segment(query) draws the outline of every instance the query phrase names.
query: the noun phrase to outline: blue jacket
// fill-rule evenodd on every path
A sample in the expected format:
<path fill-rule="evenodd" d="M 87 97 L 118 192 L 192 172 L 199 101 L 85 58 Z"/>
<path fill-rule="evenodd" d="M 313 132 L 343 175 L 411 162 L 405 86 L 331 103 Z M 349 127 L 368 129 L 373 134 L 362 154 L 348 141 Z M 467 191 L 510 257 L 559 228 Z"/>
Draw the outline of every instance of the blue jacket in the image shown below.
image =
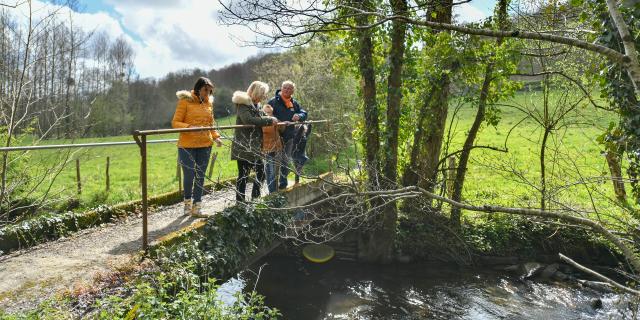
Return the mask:
<path fill-rule="evenodd" d="M 268 104 L 272 106 L 274 110 L 273 115 L 281 121 L 292 121 L 293 115 L 298 114 L 300 118 L 300 121 L 305 121 L 307 118 L 307 112 L 301 108 L 298 102 L 292 97 L 293 108 L 291 110 L 285 106 L 284 102 L 280 96 L 280 90 L 278 89 L 275 94 L 275 97 L 268 101 Z M 282 139 L 286 142 L 293 138 L 295 134 L 294 125 L 290 126 L 287 126 L 283 133 L 281 135 Z"/>

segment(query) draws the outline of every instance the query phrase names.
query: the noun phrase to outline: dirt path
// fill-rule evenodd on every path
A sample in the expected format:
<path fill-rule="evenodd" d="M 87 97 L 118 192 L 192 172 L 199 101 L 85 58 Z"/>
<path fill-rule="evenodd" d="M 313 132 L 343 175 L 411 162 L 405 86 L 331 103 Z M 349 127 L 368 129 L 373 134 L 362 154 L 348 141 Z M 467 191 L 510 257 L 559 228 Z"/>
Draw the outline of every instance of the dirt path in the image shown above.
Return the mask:
<path fill-rule="evenodd" d="M 74 288 L 77 284 L 88 283 L 97 275 L 127 264 L 140 249 L 142 228 L 141 218 L 136 217 L 125 220 L 82 231 L 67 238 L 43 244 L 30 249 L 3 257 L 0 261 L 0 309 L 10 312 L 31 308 L 41 301 L 62 290 Z M 172 206 L 162 207 L 151 212 L 148 218 L 149 242 L 162 236 L 191 224 L 198 220 L 182 214 L 182 203 Z M 204 212 L 212 214 L 233 203 L 234 195 L 233 191 L 220 191 L 203 197 Z"/>

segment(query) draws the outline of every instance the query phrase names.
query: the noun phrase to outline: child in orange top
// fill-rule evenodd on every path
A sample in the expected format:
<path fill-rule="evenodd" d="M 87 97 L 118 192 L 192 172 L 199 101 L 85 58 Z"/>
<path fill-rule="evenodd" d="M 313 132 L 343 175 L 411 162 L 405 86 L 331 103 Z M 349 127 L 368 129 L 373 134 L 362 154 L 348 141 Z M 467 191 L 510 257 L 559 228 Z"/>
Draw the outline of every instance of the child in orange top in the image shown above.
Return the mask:
<path fill-rule="evenodd" d="M 275 192 L 277 185 L 276 180 L 277 174 L 275 172 L 282 160 L 282 155 L 283 145 L 280 133 L 285 130 L 285 126 L 277 126 L 276 124 L 262 127 L 263 134 L 262 149 L 266 159 L 265 163 L 266 175 L 269 193 Z M 263 107 L 263 112 L 268 116 L 273 116 L 273 108 L 268 104 Z"/>

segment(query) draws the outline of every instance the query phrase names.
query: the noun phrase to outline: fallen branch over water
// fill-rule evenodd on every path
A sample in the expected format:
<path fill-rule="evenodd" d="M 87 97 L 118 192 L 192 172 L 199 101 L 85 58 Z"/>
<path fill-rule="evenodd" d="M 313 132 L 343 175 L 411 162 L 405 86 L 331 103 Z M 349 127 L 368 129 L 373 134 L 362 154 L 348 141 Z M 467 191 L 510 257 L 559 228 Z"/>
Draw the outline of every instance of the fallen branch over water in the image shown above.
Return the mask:
<path fill-rule="evenodd" d="M 559 254 L 560 259 L 568 263 L 577 269 L 585 273 L 592 275 L 601 280 L 606 282 L 619 289 L 628 293 L 640 296 L 640 291 L 630 288 L 619 283 L 593 270 L 583 266 L 566 256 L 560 253 Z"/>

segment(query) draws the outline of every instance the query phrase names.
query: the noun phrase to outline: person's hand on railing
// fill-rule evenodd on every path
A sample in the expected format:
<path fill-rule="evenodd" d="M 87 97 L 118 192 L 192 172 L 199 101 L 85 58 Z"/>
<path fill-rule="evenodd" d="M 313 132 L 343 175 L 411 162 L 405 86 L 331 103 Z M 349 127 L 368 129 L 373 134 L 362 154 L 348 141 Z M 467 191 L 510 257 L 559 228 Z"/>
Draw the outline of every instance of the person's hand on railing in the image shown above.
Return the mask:
<path fill-rule="evenodd" d="M 300 116 L 297 114 L 295 114 L 292 118 L 293 121 L 300 121 Z"/>

